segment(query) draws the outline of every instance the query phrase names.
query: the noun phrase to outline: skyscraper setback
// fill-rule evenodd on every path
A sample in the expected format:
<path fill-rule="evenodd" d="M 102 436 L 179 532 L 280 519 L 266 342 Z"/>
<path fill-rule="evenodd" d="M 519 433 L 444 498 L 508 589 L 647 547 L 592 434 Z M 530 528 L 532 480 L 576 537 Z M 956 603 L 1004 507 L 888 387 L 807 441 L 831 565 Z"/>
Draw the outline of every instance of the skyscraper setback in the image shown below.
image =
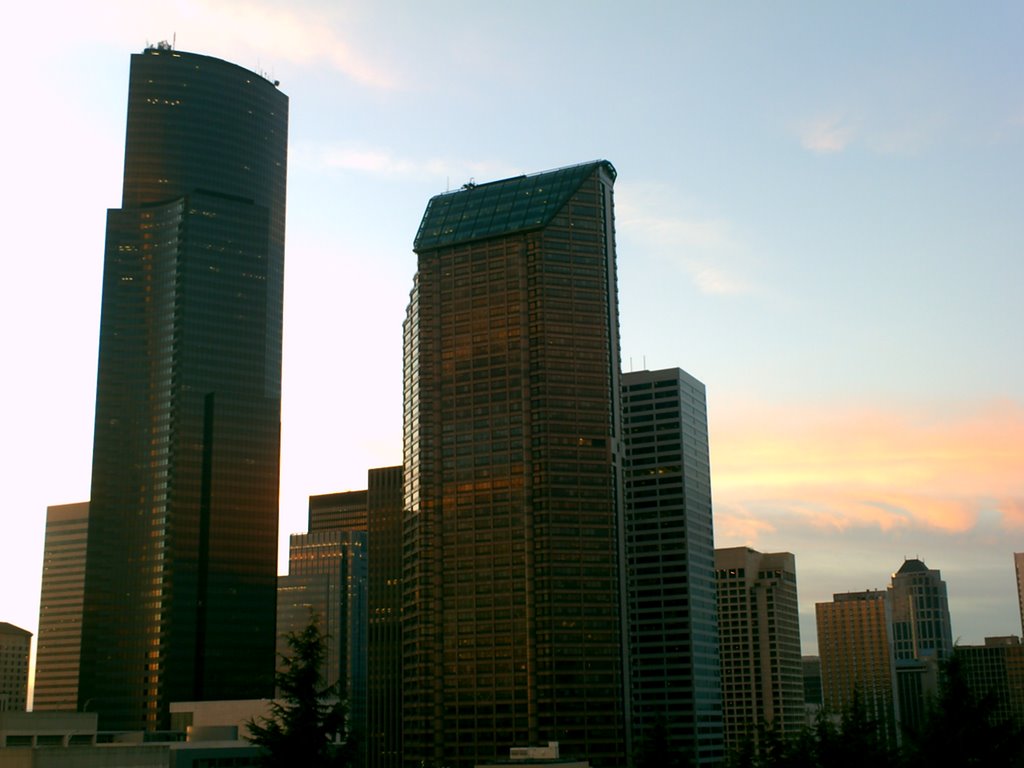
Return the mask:
<path fill-rule="evenodd" d="M 586 757 L 596 766 L 621 765 L 626 760 L 622 621 L 622 508 L 618 326 L 612 191 L 616 173 L 610 163 L 601 161 L 464 188 L 431 198 L 414 243 L 419 263 L 405 324 L 404 549 L 404 757 L 407 765 L 437 762 L 461 767 L 507 755 L 510 746 L 559 741 L 563 755 Z"/>
<path fill-rule="evenodd" d="M 271 696 L 273 688 L 280 417 L 281 329 L 288 101 L 275 82 L 235 65 L 161 44 L 131 57 L 122 206 L 108 212 L 103 287 L 92 480 L 82 630 L 78 707 L 99 712 L 101 728 L 164 728 L 170 701 Z"/>

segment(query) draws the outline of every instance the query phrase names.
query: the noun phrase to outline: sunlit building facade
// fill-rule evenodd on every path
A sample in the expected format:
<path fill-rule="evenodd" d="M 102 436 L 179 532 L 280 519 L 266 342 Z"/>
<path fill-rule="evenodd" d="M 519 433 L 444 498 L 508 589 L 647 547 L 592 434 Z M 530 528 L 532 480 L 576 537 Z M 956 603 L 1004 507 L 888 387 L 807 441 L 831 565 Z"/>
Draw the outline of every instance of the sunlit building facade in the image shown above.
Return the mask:
<path fill-rule="evenodd" d="M 884 591 L 869 591 L 834 594 L 832 603 L 816 603 L 816 620 L 821 672 L 823 705 L 828 712 L 837 716 L 849 711 L 857 697 L 867 716 L 878 724 L 879 731 L 892 746 L 896 745 L 900 720 L 896 692 L 896 663 L 892 630 L 892 613 L 889 594 Z"/>
<path fill-rule="evenodd" d="M 757 726 L 768 724 L 782 735 L 796 734 L 805 722 L 805 700 L 799 624 L 797 582 L 794 555 L 788 552 L 762 553 L 748 547 L 716 548 L 714 555 L 717 583 L 718 623 L 722 680 L 722 705 L 725 748 L 727 753 L 733 753 L 748 740 L 757 740 Z"/>
<path fill-rule="evenodd" d="M 625 510 L 625 535 L 632 727 L 635 742 L 641 744 L 663 722 L 673 748 L 693 759 L 695 765 L 718 765 L 723 757 L 722 710 L 707 412 L 705 386 L 683 370 L 674 369 L 625 373 L 622 378 Z"/>
<path fill-rule="evenodd" d="M 301 633 L 314 616 L 326 638 L 326 654 L 321 672 L 325 683 L 338 686 L 347 703 L 350 729 L 362 734 L 365 728 L 367 686 L 367 601 L 368 581 L 367 534 L 365 530 L 333 529 L 290 535 L 289 572 L 278 579 L 277 628 L 277 657 L 292 655 L 287 636 L 291 633 Z"/>
<path fill-rule="evenodd" d="M 78 704 L 100 714 L 100 729 L 159 729 L 168 726 L 168 702 L 267 697 L 273 692 L 279 468 L 282 305 L 288 102 L 275 83 L 237 65 L 160 44 L 131 57 L 122 205 L 107 214 L 92 478 Z"/>
<path fill-rule="evenodd" d="M 368 490 L 358 490 L 310 496 L 308 510 L 308 532 L 325 530 L 368 530 Z"/>
<path fill-rule="evenodd" d="M 47 510 L 35 672 L 33 702 L 33 711 L 75 711 L 78 706 L 78 682 L 89 509 L 88 501 L 70 504 L 49 506 Z"/>
<path fill-rule="evenodd" d="M 469 766 L 507 756 L 510 747 L 560 742 L 562 756 L 588 759 L 595 767 L 624 765 L 626 759 L 624 649 L 622 610 L 622 529 L 619 353 L 613 203 L 614 167 L 602 161 L 477 185 L 431 198 L 415 240 L 418 267 L 405 325 L 403 690 L 404 764 Z"/>

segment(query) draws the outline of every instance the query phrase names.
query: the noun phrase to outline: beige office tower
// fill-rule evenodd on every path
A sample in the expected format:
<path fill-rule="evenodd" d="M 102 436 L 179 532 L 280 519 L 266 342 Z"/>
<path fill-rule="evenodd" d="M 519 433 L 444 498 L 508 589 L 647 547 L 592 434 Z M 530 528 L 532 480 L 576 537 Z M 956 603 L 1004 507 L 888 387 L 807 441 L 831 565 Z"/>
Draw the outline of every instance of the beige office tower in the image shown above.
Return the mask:
<path fill-rule="evenodd" d="M 849 710 L 856 694 L 870 718 L 878 723 L 890 744 L 895 745 L 899 718 L 895 694 L 896 672 L 892 625 L 892 614 L 889 595 L 886 591 L 866 591 L 834 594 L 832 603 L 816 603 L 816 618 L 822 682 L 823 705 L 828 712 L 837 715 Z"/>
<path fill-rule="evenodd" d="M 718 591 L 718 618 L 722 684 L 722 700 L 725 748 L 727 755 L 749 738 L 756 738 L 755 727 L 761 723 L 770 723 L 784 734 L 797 733 L 804 724 L 804 695 L 795 563 L 792 553 L 761 553 L 747 547 L 715 549 L 715 563 Z"/>
<path fill-rule="evenodd" d="M 78 688 L 86 545 L 89 511 L 89 502 L 48 506 L 47 511 L 36 662 L 33 707 L 35 711 L 74 711 L 78 709 Z"/>

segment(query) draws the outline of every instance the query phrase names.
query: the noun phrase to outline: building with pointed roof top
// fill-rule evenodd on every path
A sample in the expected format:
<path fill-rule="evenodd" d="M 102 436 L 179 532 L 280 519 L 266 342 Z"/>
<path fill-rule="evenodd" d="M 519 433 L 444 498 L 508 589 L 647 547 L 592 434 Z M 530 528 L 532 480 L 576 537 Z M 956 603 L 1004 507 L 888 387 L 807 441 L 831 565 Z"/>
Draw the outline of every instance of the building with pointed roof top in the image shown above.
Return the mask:
<path fill-rule="evenodd" d="M 946 584 L 938 570 L 930 569 L 920 559 L 908 558 L 893 576 L 889 590 L 891 598 L 895 659 L 899 661 L 933 657 L 940 660 L 948 657 L 953 650 L 953 642 Z"/>
<path fill-rule="evenodd" d="M 622 496 L 618 320 L 612 187 L 617 173 L 608 161 L 594 162 L 465 188 L 430 199 L 414 243 L 418 266 L 404 327 L 404 477 L 403 732 L 405 765 L 441 764 L 465 768 L 504 756 L 512 746 L 558 741 L 565 755 L 589 760 L 596 767 L 626 764 L 626 713 L 622 603 Z"/>

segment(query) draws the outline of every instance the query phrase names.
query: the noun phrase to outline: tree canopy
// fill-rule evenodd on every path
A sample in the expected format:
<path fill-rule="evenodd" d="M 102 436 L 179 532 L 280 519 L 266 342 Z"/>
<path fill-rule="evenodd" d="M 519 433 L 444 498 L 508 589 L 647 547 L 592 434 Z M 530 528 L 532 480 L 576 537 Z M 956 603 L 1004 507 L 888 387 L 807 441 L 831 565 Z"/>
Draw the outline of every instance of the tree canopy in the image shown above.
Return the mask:
<path fill-rule="evenodd" d="M 269 768 L 289 768 L 296 766 L 323 768 L 349 765 L 349 745 L 344 743 L 346 707 L 339 695 L 339 682 L 327 683 L 322 674 L 327 647 L 326 638 L 321 632 L 316 616 L 311 616 L 310 623 L 300 631 L 289 633 L 286 637 L 290 652 L 282 656 L 281 665 L 275 676 L 278 696 L 270 705 L 270 716 L 257 718 L 249 722 L 250 741 L 264 749 L 263 765 Z"/>

